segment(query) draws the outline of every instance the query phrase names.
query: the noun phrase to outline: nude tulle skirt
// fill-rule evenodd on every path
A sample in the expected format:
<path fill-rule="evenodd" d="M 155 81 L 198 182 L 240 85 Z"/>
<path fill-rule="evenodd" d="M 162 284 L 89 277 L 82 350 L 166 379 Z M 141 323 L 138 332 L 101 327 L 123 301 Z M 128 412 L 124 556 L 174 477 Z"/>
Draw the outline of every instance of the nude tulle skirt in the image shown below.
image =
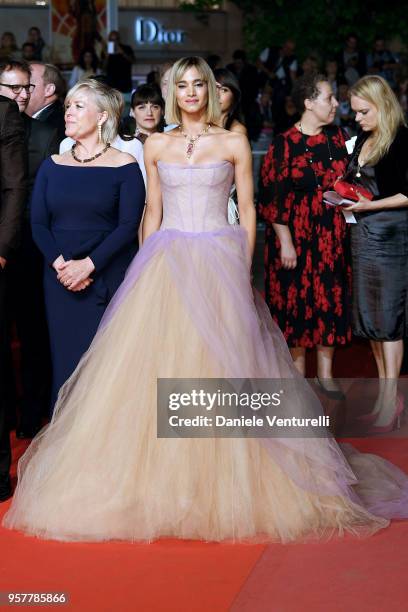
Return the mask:
<path fill-rule="evenodd" d="M 127 276 L 108 309 L 96 337 L 71 378 L 61 390 L 52 422 L 35 438 L 19 464 L 19 479 L 14 499 L 4 521 L 6 527 L 19 529 L 40 537 L 67 540 L 152 540 L 161 536 L 205 540 L 271 540 L 285 542 L 346 531 L 365 535 L 387 526 L 390 518 L 402 518 L 408 515 L 408 479 L 401 471 L 381 458 L 346 449 L 347 459 L 333 439 L 157 439 L 156 432 L 157 377 L 204 378 L 218 377 L 299 378 L 283 338 L 262 300 L 253 294 L 247 266 L 246 239 L 244 229 L 237 227 L 204 234 L 192 234 L 171 230 L 158 232 L 149 238 L 129 268 Z M 304 395 L 291 408 L 291 413 L 301 416 L 318 400 L 304 381 Z"/>

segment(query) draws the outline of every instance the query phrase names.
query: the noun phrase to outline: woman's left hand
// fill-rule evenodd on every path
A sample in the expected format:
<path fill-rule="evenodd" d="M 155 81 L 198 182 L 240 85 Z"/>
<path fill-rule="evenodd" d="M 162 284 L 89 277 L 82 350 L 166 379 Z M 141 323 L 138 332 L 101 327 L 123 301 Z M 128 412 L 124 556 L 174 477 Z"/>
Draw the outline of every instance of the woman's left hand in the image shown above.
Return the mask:
<path fill-rule="evenodd" d="M 80 260 L 69 260 L 59 267 L 58 279 L 68 290 L 75 290 L 84 280 L 88 278 L 95 268 L 95 267 L 91 259 L 88 257 Z"/>
<path fill-rule="evenodd" d="M 360 194 L 357 189 L 357 192 L 359 196 L 359 200 L 355 203 L 346 207 L 345 206 L 346 210 L 354 212 L 364 212 L 368 211 L 373 210 L 373 205 L 375 206 L 372 201 Z"/>

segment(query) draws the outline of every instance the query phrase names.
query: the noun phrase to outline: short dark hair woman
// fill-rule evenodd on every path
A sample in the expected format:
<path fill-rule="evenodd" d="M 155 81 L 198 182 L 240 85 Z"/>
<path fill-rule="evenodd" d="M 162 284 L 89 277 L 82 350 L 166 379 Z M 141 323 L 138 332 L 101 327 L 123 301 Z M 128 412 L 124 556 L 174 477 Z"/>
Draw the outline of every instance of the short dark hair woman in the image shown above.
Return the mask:
<path fill-rule="evenodd" d="M 135 137 L 144 144 L 148 136 L 153 133 L 163 131 L 164 123 L 164 114 L 165 102 L 157 85 L 153 84 L 143 84 L 136 89 L 131 98 L 131 104 L 130 117 L 126 122 L 124 129 L 126 133 Z"/>
<path fill-rule="evenodd" d="M 347 154 L 343 133 L 340 128 L 332 126 L 338 104 L 326 76 L 313 74 L 301 77 L 296 81 L 292 95 L 301 118 L 293 127 L 276 137 L 267 154 L 263 163 L 260 199 L 260 212 L 266 223 L 266 299 L 272 315 L 280 327 L 290 348 L 296 366 L 301 373 L 305 374 L 305 353 L 307 348 L 317 347 L 317 362 L 318 380 L 325 391 L 333 397 L 340 399 L 341 395 L 332 378 L 332 363 L 335 346 L 347 344 L 351 340 L 350 291 L 350 266 L 347 255 L 346 240 L 346 223 L 341 211 L 324 203 L 323 192 L 331 187 L 336 179 L 344 173 L 347 163 Z"/>

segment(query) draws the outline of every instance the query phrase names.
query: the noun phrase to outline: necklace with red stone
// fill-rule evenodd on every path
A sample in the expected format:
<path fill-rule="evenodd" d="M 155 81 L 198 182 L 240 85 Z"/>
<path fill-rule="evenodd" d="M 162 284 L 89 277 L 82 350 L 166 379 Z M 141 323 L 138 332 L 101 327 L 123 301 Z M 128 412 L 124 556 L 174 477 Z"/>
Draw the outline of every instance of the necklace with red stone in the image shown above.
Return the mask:
<path fill-rule="evenodd" d="M 181 134 L 186 138 L 188 142 L 186 151 L 186 155 L 188 159 L 190 159 L 194 151 L 195 145 L 196 143 L 202 135 L 206 134 L 209 130 L 212 124 L 208 124 L 200 133 L 195 136 L 192 136 L 183 131 L 183 127 L 181 124 L 179 127 Z"/>
<path fill-rule="evenodd" d="M 307 144 L 307 140 L 306 136 L 303 131 L 301 122 L 299 122 L 299 130 L 302 136 L 302 140 L 305 148 L 305 152 L 308 156 L 307 158 L 310 164 L 310 168 L 312 169 L 315 179 L 317 188 L 323 188 L 323 185 L 319 181 L 318 177 L 312 165 L 314 160 L 313 157 L 313 153 L 310 149 Z M 329 137 L 324 130 L 322 132 L 325 137 L 328 150 L 328 154 L 330 165 L 333 160 L 332 151 L 331 152 L 330 141 Z M 331 174 L 335 172 L 331 166 L 330 170 Z"/>

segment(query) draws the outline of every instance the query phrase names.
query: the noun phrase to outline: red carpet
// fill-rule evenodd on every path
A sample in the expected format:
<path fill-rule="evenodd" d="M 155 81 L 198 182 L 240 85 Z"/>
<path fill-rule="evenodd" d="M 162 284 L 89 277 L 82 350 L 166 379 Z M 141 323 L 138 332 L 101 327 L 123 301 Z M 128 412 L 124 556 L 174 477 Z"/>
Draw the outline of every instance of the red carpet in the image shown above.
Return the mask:
<path fill-rule="evenodd" d="M 89 612 L 170 612 L 225 612 L 380 612 L 407 608 L 408 586 L 406 571 L 408 564 L 408 521 L 392 523 L 391 527 L 370 538 L 361 540 L 351 537 L 324 542 L 290 545 L 233 545 L 165 540 L 148 545 L 121 543 L 87 544 L 71 544 L 42 541 L 0 528 L 0 591 L 31 592 L 67 592 L 71 601 L 59 609 Z M 352 440 L 359 449 L 379 453 L 408 472 L 408 424 L 385 439 L 375 438 Z M 363 343 L 339 352 L 336 368 L 337 376 L 350 375 L 350 358 L 356 366 L 353 376 L 372 376 L 375 372 L 373 360 Z M 13 470 L 15 475 L 16 461 L 26 445 L 13 439 L 14 459 Z M 10 504 L 0 504 L 0 519 Z M 314 366 L 311 359 L 309 366 L 311 376 Z M 21 605 L 21 609 L 33 609 Z"/>
<path fill-rule="evenodd" d="M 290 545 L 232 545 L 164 540 L 149 545 L 120 543 L 88 544 L 71 544 L 42 541 L 0 528 L 0 591 L 33 592 L 68 592 L 71 602 L 60 608 L 88 612 L 166 611 L 189 612 L 227 611 L 240 612 L 382 612 L 386 609 L 405 609 L 408 598 L 406 571 L 408 564 L 408 522 L 394 522 L 390 528 L 370 538 L 361 540 L 349 537 L 328 542 Z M 361 439 L 352 441 L 362 450 L 375 451 L 408 471 L 407 439 L 400 437 L 384 439 Z M 15 455 L 20 455 L 25 445 L 21 443 L 14 443 Z M 0 518 L 8 507 L 8 502 L 0 505 Z"/>

